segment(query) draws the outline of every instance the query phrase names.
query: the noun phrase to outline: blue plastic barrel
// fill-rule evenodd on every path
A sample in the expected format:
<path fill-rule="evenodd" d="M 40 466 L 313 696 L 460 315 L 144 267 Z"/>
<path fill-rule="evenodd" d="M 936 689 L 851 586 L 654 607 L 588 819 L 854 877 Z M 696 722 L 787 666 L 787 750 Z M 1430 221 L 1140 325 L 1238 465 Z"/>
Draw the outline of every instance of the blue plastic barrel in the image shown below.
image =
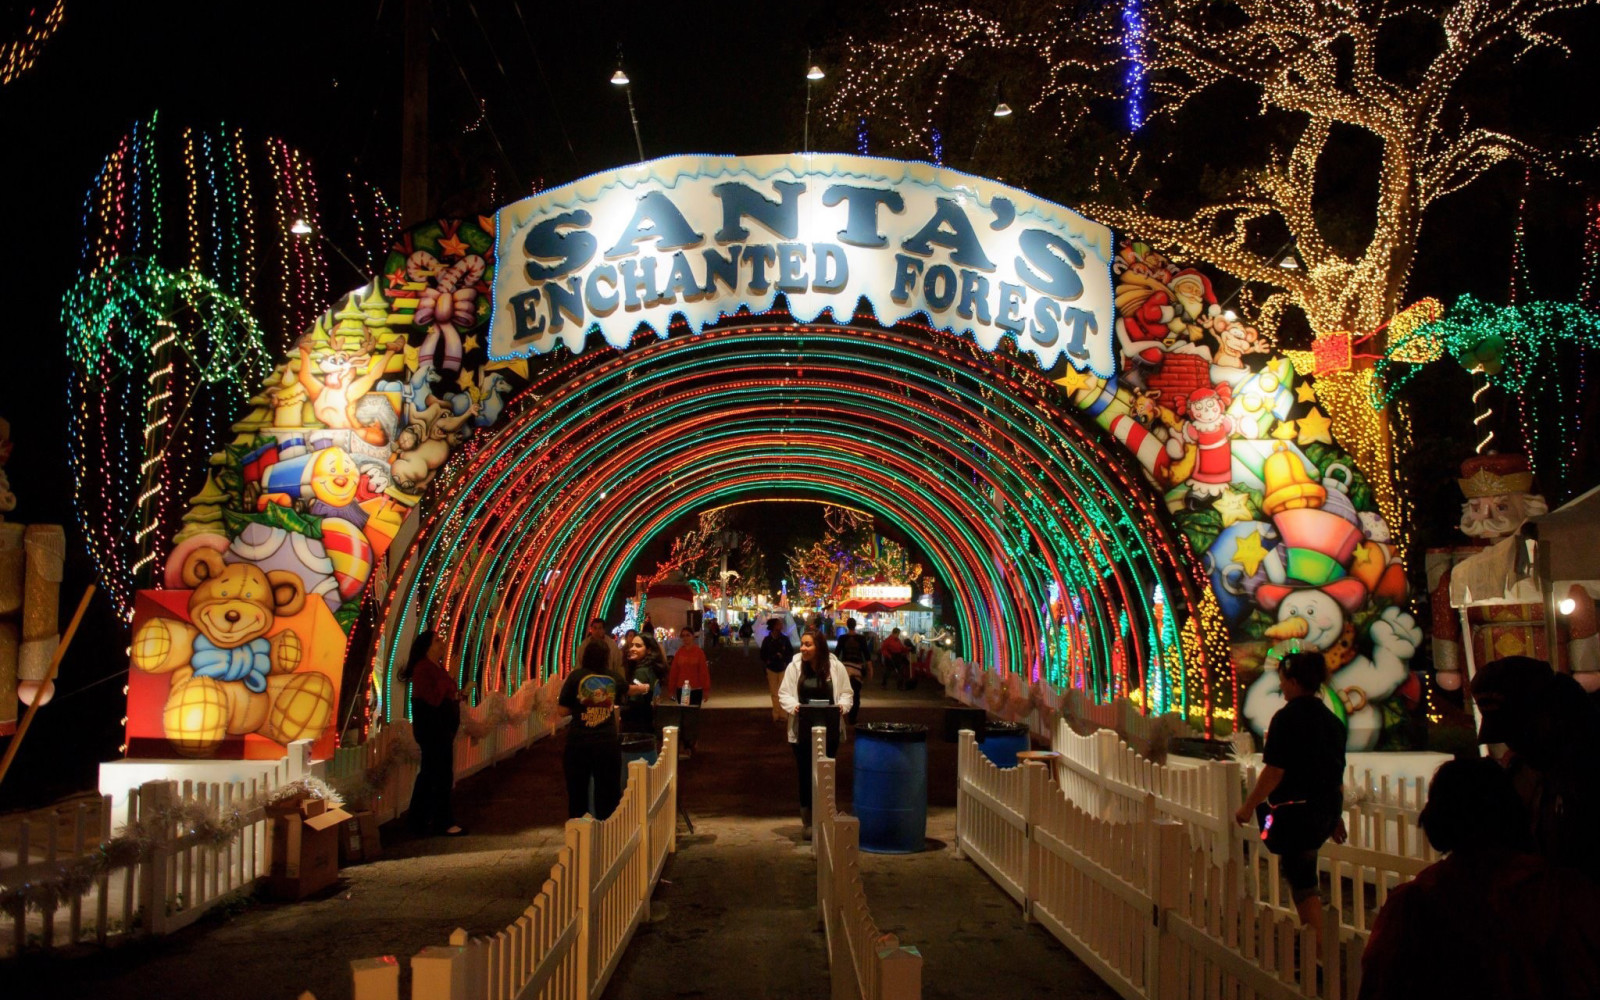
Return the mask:
<path fill-rule="evenodd" d="M 1031 748 L 1029 731 L 1026 725 L 1018 723 L 990 722 L 978 734 L 980 752 L 998 768 L 1006 769 L 1017 766 L 1017 754 Z"/>
<path fill-rule="evenodd" d="M 855 736 L 853 802 L 854 812 L 860 823 L 860 849 L 874 853 L 899 854 L 919 852 L 925 847 L 927 817 L 927 727 L 900 723 L 869 723 L 857 727 Z"/>

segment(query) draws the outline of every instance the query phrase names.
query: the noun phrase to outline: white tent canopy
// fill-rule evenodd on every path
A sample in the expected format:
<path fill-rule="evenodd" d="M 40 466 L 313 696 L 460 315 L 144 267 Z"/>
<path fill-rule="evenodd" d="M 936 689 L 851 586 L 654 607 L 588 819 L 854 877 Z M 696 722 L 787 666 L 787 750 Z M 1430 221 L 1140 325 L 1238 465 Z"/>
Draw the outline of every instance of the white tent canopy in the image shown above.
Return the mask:
<path fill-rule="evenodd" d="M 1600 487 L 1595 488 L 1554 511 L 1529 520 L 1517 533 L 1458 563 L 1451 571 L 1450 600 L 1453 608 L 1495 604 L 1542 603 L 1550 596 L 1563 597 L 1574 584 L 1582 586 L 1593 596 L 1600 598 Z"/>

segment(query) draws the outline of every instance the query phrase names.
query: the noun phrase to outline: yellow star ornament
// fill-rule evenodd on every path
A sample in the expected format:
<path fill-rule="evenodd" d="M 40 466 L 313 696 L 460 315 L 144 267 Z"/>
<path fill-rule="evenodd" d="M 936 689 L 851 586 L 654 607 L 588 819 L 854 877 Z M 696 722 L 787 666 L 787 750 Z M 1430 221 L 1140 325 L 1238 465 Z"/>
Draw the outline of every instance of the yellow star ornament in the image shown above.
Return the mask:
<path fill-rule="evenodd" d="M 1316 397 L 1314 385 L 1308 381 L 1301 381 L 1295 389 L 1298 402 L 1307 403 L 1316 403 Z"/>
<path fill-rule="evenodd" d="M 1069 394 L 1074 393 L 1080 390 L 1094 387 L 1098 381 L 1096 377 L 1076 370 L 1069 363 L 1066 371 L 1062 378 L 1056 380 L 1056 384 L 1060 386 Z"/>
<path fill-rule="evenodd" d="M 451 257 L 463 257 L 470 251 L 468 245 L 457 237 L 453 236 L 439 241 L 439 245 L 444 254 Z"/>
<path fill-rule="evenodd" d="M 1290 420 L 1286 420 L 1278 423 L 1272 430 L 1271 435 L 1274 439 L 1289 441 L 1296 439 L 1296 421 Z"/>
<path fill-rule="evenodd" d="M 1317 442 L 1333 445 L 1331 433 L 1331 419 L 1314 406 L 1306 415 L 1299 419 L 1297 443 L 1302 446 Z"/>
<path fill-rule="evenodd" d="M 1237 539 L 1232 561 L 1237 562 L 1249 577 L 1254 575 L 1268 554 L 1261 542 L 1260 530 L 1258 530 Z"/>
<path fill-rule="evenodd" d="M 1226 527 L 1238 522 L 1252 520 L 1254 516 L 1247 494 L 1236 492 L 1230 488 L 1225 488 L 1214 504 L 1214 508 L 1221 515 L 1223 526 Z"/>

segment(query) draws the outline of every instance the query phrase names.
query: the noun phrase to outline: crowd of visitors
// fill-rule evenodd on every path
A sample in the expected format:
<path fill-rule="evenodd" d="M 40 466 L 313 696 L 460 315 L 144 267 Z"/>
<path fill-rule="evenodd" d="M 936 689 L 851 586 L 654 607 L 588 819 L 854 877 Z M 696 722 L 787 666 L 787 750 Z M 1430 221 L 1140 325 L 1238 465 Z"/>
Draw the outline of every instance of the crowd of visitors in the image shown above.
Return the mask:
<path fill-rule="evenodd" d="M 803 833 L 810 834 L 810 769 L 806 734 L 814 723 L 827 726 L 829 754 L 854 730 L 863 682 L 874 675 L 876 663 L 882 663 L 885 687 L 896 676 L 903 690 L 911 678 L 912 647 L 896 628 L 881 643 L 852 617 L 836 630 L 830 620 L 814 615 L 801 617 L 782 607 L 765 624 L 765 635 L 755 644 L 756 623 L 747 619 L 735 626 L 720 626 L 709 614 L 698 628 L 692 624 L 672 632 L 663 645 L 649 616 L 617 640 L 600 618 L 589 621 L 572 670 L 563 683 L 554 712 L 571 718 L 562 755 L 570 816 L 608 817 L 621 799 L 623 744 L 629 739 L 658 736 L 657 704 L 679 702 L 689 711 L 703 706 L 710 696 L 711 678 L 707 653 L 725 636 L 759 656 L 768 679 L 772 715 L 795 750 Z M 415 728 L 423 759 L 409 817 L 419 833 L 463 834 L 450 811 L 453 746 L 465 694 L 442 664 L 448 652 L 441 637 L 427 631 L 416 639 L 405 675 L 412 683 Z M 680 757 L 691 757 L 696 726 L 681 726 Z"/>

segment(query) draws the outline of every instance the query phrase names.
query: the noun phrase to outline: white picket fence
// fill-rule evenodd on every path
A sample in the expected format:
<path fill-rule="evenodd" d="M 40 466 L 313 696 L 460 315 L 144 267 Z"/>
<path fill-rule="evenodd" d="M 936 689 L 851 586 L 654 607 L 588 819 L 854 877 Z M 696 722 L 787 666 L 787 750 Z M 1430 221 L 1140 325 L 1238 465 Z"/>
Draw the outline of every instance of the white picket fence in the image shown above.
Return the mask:
<path fill-rule="evenodd" d="M 1325 913 L 1321 976 L 1312 960 L 1315 937 L 1293 914 L 1250 899 L 1241 860 L 1230 856 L 1217 865 L 1208 840 L 1196 848 L 1184 823 L 1161 816 L 1155 793 L 1147 793 L 1136 819 L 1124 823 L 1089 813 L 1072 802 L 1044 765 L 1033 761 L 1003 771 L 983 757 L 970 730 L 961 733 L 956 851 L 972 860 L 1021 904 L 1025 918 L 1040 923 L 1128 1000 L 1187 997 L 1320 998 L 1352 1000 L 1359 990 L 1359 965 L 1366 934 L 1344 929 L 1331 906 Z"/>
<path fill-rule="evenodd" d="M 75 861 L 93 856 L 128 824 L 153 815 L 152 810 L 198 801 L 226 816 L 239 804 L 255 803 L 281 786 L 311 774 L 339 787 L 359 787 L 375 769 L 383 772 L 381 784 L 353 805 L 373 809 L 380 824 L 399 817 L 408 806 L 417 771 L 415 760 L 390 760 L 399 745 L 414 746 L 408 723 L 401 721 L 383 728 L 363 744 L 338 748 L 330 761 L 311 763 L 309 740 L 294 744 L 280 762 L 262 761 L 261 777 L 239 782 L 153 781 L 129 790 L 122 823 L 113 816 L 112 796 L 80 800 L 40 810 L 0 816 L 0 886 L 13 887 L 54 877 Z M 258 806 L 242 818 L 240 831 L 219 848 L 181 840 L 175 830 L 158 839 L 146 859 L 96 877 L 86 893 L 45 901 L 41 907 L 0 911 L 0 956 L 34 948 L 50 950 L 87 942 L 103 945 L 134 931 L 160 935 L 180 929 L 232 894 L 249 891 L 268 870 L 269 823 Z M 504 759 L 552 731 L 536 711 L 520 721 L 497 724 L 476 740 L 461 732 L 455 744 L 455 773 L 457 780 Z"/>
<path fill-rule="evenodd" d="M 836 761 L 826 756 L 825 730 L 820 727 L 812 729 L 813 806 L 813 846 L 817 861 L 819 922 L 825 933 L 829 961 L 832 997 L 836 1000 L 920 1000 L 922 957 L 915 949 L 901 945 L 895 935 L 880 933 L 868 907 L 859 866 L 859 820 L 837 811 Z"/>
<path fill-rule="evenodd" d="M 1054 748 L 1058 753 L 1055 777 L 1068 800 L 1091 816 L 1118 823 L 1164 818 L 1178 822 L 1189 832 L 1191 847 L 1205 847 L 1219 869 L 1232 859 L 1243 859 L 1246 888 L 1254 899 L 1286 913 L 1294 909 L 1283 891 L 1276 857 L 1266 851 L 1254 826 L 1239 828 L 1233 817 L 1257 773 L 1232 761 L 1204 761 L 1175 758 L 1160 766 L 1142 757 L 1113 731 L 1104 729 L 1080 737 L 1063 721 L 1058 724 Z M 1350 768 L 1347 774 L 1345 821 L 1349 839 L 1343 844 L 1327 843 L 1319 853 L 1319 865 L 1328 885 L 1330 900 L 1347 930 L 1365 932 L 1393 886 L 1407 880 L 1437 859 L 1416 821 L 1426 794 L 1426 779 L 1391 786 L 1386 778 L 1376 781 L 1377 795 L 1357 795 L 1353 789 L 1374 787 L 1373 775 Z"/>
<path fill-rule="evenodd" d="M 603 822 L 588 816 L 566 823 L 565 843 L 541 891 L 519 919 L 494 936 L 474 937 L 459 928 L 445 945 L 425 947 L 411 958 L 411 1000 L 594 1000 L 603 993 L 638 925 L 648 917 L 650 900 L 669 855 L 676 850 L 677 796 L 677 728 L 667 727 L 656 764 L 631 761 L 627 788 L 616 811 Z M 393 955 L 351 962 L 355 1000 L 399 1000 L 399 962 Z"/>
<path fill-rule="evenodd" d="M 306 775 L 309 762 L 309 740 L 292 745 L 283 761 L 264 765 L 262 776 L 246 782 L 151 781 L 128 791 L 124 820 L 129 827 L 188 803 L 199 803 L 223 818 L 244 805 L 254 805 L 239 818 L 239 831 L 217 848 L 184 837 L 175 825 L 152 831 L 147 856 L 131 865 L 98 873 L 82 896 L 68 893 L 35 908 L 0 912 L 0 946 L 12 955 L 32 947 L 49 950 L 88 941 L 103 945 L 135 930 L 150 934 L 168 934 L 185 927 L 232 893 L 252 888 L 256 879 L 266 873 L 270 830 L 259 801 L 273 789 Z M 11 887 L 53 879 L 66 869 L 94 856 L 112 837 L 112 796 L 102 796 L 93 810 L 84 802 L 0 818 L 0 885 Z M 68 845 L 61 836 L 69 821 L 73 832 Z"/>

